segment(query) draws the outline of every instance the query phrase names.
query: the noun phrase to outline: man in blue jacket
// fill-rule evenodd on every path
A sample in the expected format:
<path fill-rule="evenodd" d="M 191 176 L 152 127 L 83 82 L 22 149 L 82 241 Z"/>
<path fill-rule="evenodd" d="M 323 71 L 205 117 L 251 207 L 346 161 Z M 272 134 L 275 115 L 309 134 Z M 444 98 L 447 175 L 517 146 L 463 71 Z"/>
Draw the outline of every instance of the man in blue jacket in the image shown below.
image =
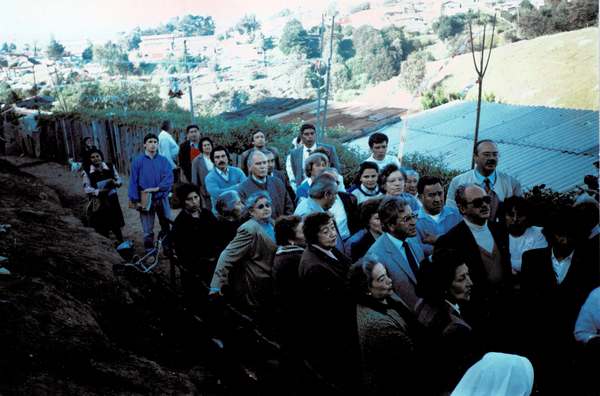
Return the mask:
<path fill-rule="evenodd" d="M 128 196 L 135 209 L 139 211 L 143 230 L 144 242 L 144 248 L 147 253 L 155 249 L 154 231 L 155 214 L 157 215 L 161 226 L 160 236 L 170 233 L 170 208 L 168 200 L 168 195 L 171 190 L 174 178 L 170 163 L 166 157 L 158 154 L 158 136 L 151 132 L 144 137 L 144 144 L 145 152 L 134 159 L 131 168 Z M 152 194 L 149 203 L 149 207 L 142 207 L 140 195 L 141 192 Z M 167 237 L 163 244 L 164 254 L 168 256 L 170 249 L 170 241 Z M 149 257 L 148 263 L 153 264 L 157 257 Z"/>

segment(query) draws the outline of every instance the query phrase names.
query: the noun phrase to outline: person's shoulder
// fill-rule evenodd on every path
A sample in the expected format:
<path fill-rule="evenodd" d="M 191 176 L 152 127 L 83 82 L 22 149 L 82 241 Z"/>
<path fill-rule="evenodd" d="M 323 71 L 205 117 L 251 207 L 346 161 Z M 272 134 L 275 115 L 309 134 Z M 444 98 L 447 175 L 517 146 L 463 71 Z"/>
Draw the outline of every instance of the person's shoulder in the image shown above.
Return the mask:
<path fill-rule="evenodd" d="M 182 149 L 182 150 L 187 147 L 190 147 L 190 141 L 188 140 L 187 140 L 183 141 L 183 142 L 179 144 L 180 149 Z"/>
<path fill-rule="evenodd" d="M 461 216 L 460 215 L 460 211 L 458 208 L 445 205 L 444 204 L 443 211 L 446 216 L 451 215 Z"/>
<path fill-rule="evenodd" d="M 518 184 L 519 182 L 517 178 L 507 173 L 500 170 L 496 169 L 497 176 L 501 179 L 510 181 L 512 185 L 513 184 Z"/>
<path fill-rule="evenodd" d="M 285 186 L 283 182 L 276 176 L 271 176 L 267 175 L 267 180 L 279 189 L 285 189 Z"/>

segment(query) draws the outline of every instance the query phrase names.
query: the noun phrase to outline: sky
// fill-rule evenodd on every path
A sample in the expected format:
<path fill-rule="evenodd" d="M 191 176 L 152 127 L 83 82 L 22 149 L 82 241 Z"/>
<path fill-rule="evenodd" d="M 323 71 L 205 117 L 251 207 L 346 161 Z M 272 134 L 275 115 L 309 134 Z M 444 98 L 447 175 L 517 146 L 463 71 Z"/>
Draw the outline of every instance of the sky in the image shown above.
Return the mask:
<path fill-rule="evenodd" d="M 246 13 L 254 13 L 258 16 L 273 14 L 286 8 L 296 12 L 299 6 L 304 10 L 323 10 L 334 0 L 257 0 L 253 1 L 241 0 L 25 0 L 0 0 L 0 15 L 4 15 L 0 28 L 0 42 L 15 43 L 20 50 L 26 42 L 33 46 L 34 40 L 38 40 L 38 46 L 47 46 L 52 34 L 59 42 L 78 40 L 114 40 L 118 32 L 123 31 L 128 33 L 137 26 L 144 28 L 156 27 L 161 22 L 166 23 L 171 17 L 189 14 L 206 16 L 210 15 L 217 21 L 227 19 L 234 23 Z M 336 0 L 339 9 L 344 11 L 350 5 L 358 4 L 365 0 Z"/>

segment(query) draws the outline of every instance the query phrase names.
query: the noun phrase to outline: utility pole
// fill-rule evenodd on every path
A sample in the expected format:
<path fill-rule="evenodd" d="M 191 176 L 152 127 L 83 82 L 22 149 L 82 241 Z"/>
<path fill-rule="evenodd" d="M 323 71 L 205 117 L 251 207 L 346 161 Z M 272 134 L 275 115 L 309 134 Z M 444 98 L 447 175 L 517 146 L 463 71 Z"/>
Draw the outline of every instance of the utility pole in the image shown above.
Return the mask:
<path fill-rule="evenodd" d="M 335 12 L 332 16 L 332 21 L 330 45 L 330 55 L 328 63 L 327 76 L 327 84 L 326 91 L 324 108 L 323 123 L 323 136 L 324 138 L 325 125 L 327 109 L 329 90 L 330 82 L 330 75 L 332 63 L 333 45 L 334 32 L 335 22 L 334 24 Z"/>
<path fill-rule="evenodd" d="M 320 115 L 321 93 L 321 84 L 320 65 L 319 61 L 322 57 L 323 47 L 324 25 L 324 19 L 325 15 L 322 13 L 321 36 L 319 48 L 319 60 L 316 61 L 316 69 L 318 80 L 318 94 L 317 117 L 317 141 L 322 142 L 324 135 L 322 128 L 320 125 Z"/>
<path fill-rule="evenodd" d="M 190 101 L 190 109 L 191 125 L 195 124 L 194 108 L 193 103 L 193 99 L 191 81 L 189 74 L 189 70 L 187 62 L 187 51 L 186 40 L 183 41 L 184 47 L 184 59 L 187 77 L 188 86 Z"/>

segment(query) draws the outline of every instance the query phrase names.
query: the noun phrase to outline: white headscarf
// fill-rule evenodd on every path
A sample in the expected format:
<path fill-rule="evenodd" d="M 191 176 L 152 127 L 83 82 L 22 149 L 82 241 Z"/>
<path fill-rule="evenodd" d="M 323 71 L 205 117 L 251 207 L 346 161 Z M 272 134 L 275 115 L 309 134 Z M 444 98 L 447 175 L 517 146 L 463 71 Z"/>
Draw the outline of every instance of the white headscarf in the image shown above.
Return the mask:
<path fill-rule="evenodd" d="M 501 353 L 487 353 L 480 361 L 475 364 L 468 370 L 450 396 L 527 396 L 531 394 L 532 390 L 534 377 L 533 368 L 528 359 L 521 356 Z"/>

